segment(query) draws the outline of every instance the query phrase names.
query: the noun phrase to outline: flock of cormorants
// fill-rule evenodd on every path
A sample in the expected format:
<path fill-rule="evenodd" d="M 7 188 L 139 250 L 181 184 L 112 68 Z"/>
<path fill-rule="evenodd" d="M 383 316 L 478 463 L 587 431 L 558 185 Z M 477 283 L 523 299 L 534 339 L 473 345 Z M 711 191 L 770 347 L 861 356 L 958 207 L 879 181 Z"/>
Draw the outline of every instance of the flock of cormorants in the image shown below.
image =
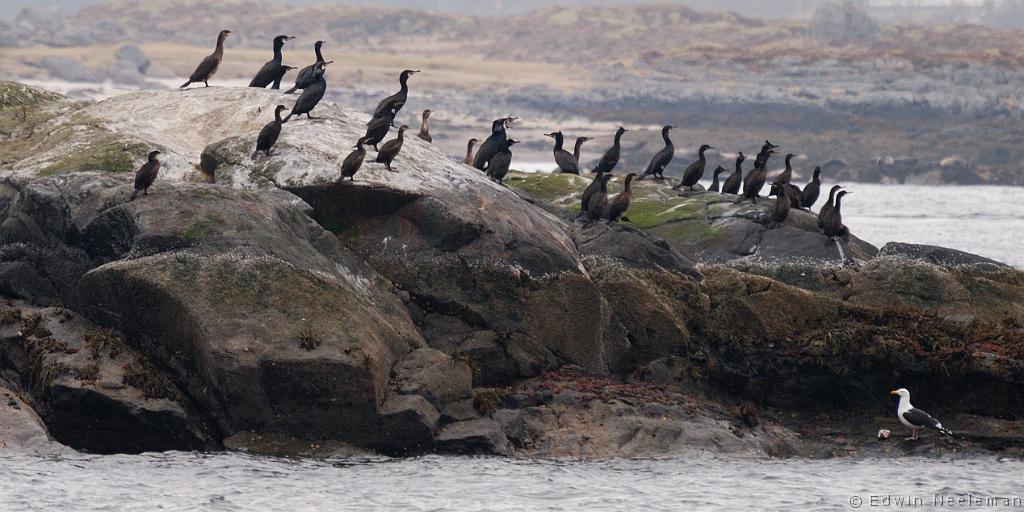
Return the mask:
<path fill-rule="evenodd" d="M 675 149 L 669 134 L 674 126 L 663 126 L 664 147 L 654 154 L 642 174 L 630 173 L 626 177 L 623 191 L 613 198 L 608 198 L 608 183 L 620 157 L 622 135 L 628 131 L 621 127 L 616 131 L 613 144 L 603 154 L 592 171 L 596 175 L 582 194 L 581 215 L 593 221 L 604 219 L 610 222 L 622 221 L 631 201 L 633 181 L 651 177 L 664 181 L 664 171 L 674 157 Z M 374 161 L 384 165 L 388 171 L 396 172 L 392 165 L 402 148 L 407 125 L 399 126 L 396 139 L 384 142 L 398 114 L 407 102 L 409 90 L 408 81 L 419 70 L 403 70 L 399 78 L 400 90 L 379 102 L 363 136 L 342 163 L 340 182 L 346 178 L 352 181 L 365 160 L 367 145 L 373 146 L 377 153 Z M 293 86 L 285 94 L 303 91 L 287 116 L 281 117 L 287 106 L 276 106 L 274 120 L 263 127 L 258 136 L 252 159 L 273 156 L 272 148 L 281 134 L 282 126 L 293 117 L 305 114 L 308 119 L 315 119 L 310 114 L 326 93 L 325 69 L 332 61 L 326 61 L 322 54 L 323 41 L 317 41 L 314 46 L 316 62 L 300 70 Z M 512 159 L 511 147 L 519 142 L 508 137 L 506 131 L 517 118 L 505 117 L 493 121 L 491 135 L 481 143 L 475 138 L 469 140 L 463 163 L 473 166 L 500 184 L 508 172 Z M 742 166 L 747 157 L 740 151 L 735 164 L 735 171 L 720 184 L 719 176 L 727 170 L 717 166 L 709 192 L 739 195 L 737 204 L 748 199 L 755 203 L 767 182 L 767 164 L 780 146 L 766 140 L 755 160 L 753 169 L 744 177 Z M 777 196 L 770 217 L 775 224 L 782 224 L 792 208 L 810 210 L 820 196 L 820 168 L 815 168 L 812 181 L 801 189 L 792 184 L 794 153 L 785 156 L 785 170 L 772 181 L 768 196 Z M 837 185 L 831 188 L 828 198 L 818 215 L 818 226 L 829 239 L 847 238 L 849 231 L 842 223 L 841 206 L 843 197 L 849 193 Z M 282 47 L 292 36 L 280 35 L 273 39 L 273 58 L 262 66 L 250 83 L 250 87 L 279 89 L 284 75 L 295 67 L 282 64 Z M 554 139 L 553 157 L 561 173 L 580 174 L 580 153 L 582 145 L 590 139 L 586 137 L 577 137 L 572 154 L 564 148 L 565 137 L 561 131 L 544 134 Z M 219 33 L 215 51 L 204 59 L 181 88 L 201 82 L 206 86 L 219 67 L 223 58 L 225 40 L 231 31 L 223 30 Z M 705 154 L 712 146 L 705 144 L 698 149 L 698 158 L 685 169 L 681 181 L 672 190 L 687 188 L 691 192 L 704 175 L 707 161 Z M 132 200 L 141 192 L 146 195 L 159 170 L 158 151 L 153 151 L 137 174 Z M 428 123 L 432 110 L 424 110 L 418 138 L 432 143 Z M 473 150 L 479 142 L 475 156 Z"/>

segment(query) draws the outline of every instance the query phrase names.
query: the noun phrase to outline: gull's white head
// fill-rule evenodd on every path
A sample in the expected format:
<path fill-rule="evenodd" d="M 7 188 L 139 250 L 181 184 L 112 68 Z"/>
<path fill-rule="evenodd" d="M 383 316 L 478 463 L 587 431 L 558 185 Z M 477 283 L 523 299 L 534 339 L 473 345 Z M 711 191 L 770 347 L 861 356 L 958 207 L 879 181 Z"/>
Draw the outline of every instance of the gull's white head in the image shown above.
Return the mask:
<path fill-rule="evenodd" d="M 899 388 L 901 389 L 894 390 L 889 393 L 892 395 L 901 397 L 901 399 L 905 399 L 909 400 L 910 396 L 910 392 L 905 388 Z"/>

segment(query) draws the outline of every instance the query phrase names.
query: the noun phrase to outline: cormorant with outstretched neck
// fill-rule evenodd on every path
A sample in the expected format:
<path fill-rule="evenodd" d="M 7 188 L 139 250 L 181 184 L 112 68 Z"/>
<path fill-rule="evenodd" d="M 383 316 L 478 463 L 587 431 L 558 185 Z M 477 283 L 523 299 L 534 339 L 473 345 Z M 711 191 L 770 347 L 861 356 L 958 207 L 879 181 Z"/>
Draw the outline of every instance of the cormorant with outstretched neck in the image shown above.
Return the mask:
<path fill-rule="evenodd" d="M 772 221 L 776 224 L 781 224 L 788 216 L 792 205 L 791 192 L 789 188 L 784 185 L 778 186 L 773 185 L 771 191 L 770 195 L 777 195 L 771 215 Z"/>
<path fill-rule="evenodd" d="M 665 144 L 664 148 L 660 150 L 653 156 L 644 172 L 637 180 L 642 180 L 649 176 L 654 176 L 659 179 L 664 179 L 663 172 L 673 158 L 674 154 L 674 146 L 669 136 L 669 132 L 675 127 L 671 126 L 664 126 L 662 130 L 662 136 Z"/>
<path fill-rule="evenodd" d="M 727 172 L 725 168 L 719 165 L 714 171 L 713 178 L 713 182 L 708 190 L 711 192 L 720 192 L 720 186 L 719 177 L 721 173 Z"/>
<path fill-rule="evenodd" d="M 607 191 L 607 183 L 614 175 L 602 173 L 598 180 L 599 186 L 599 190 L 590 197 L 587 210 L 585 212 L 590 220 L 600 220 L 608 206 Z"/>
<path fill-rule="evenodd" d="M 193 83 L 203 82 L 206 87 L 209 87 L 208 81 L 216 72 L 223 59 L 224 43 L 227 37 L 232 32 L 229 30 L 222 30 L 218 36 L 215 52 L 204 58 L 190 76 L 187 82 L 179 87 L 184 88 Z"/>
<path fill-rule="evenodd" d="M 581 148 L 583 144 L 592 139 L 588 137 L 578 137 L 575 143 L 574 148 L 573 156 L 576 163 L 577 170 L 581 169 L 580 168 L 580 162 Z"/>
<path fill-rule="evenodd" d="M 148 195 L 148 190 L 156 180 L 161 165 L 157 157 L 161 153 L 158 149 L 148 153 L 147 162 L 140 167 L 137 172 L 134 183 L 134 189 L 130 197 L 129 201 L 134 200 L 141 191 L 144 195 Z"/>
<path fill-rule="evenodd" d="M 834 200 L 837 192 L 844 187 L 835 184 L 831 189 L 826 203 L 821 208 L 818 215 L 817 224 L 819 229 L 823 229 L 823 223 L 825 218 L 831 211 L 834 207 Z"/>
<path fill-rule="evenodd" d="M 265 63 L 250 82 L 249 87 L 265 88 L 269 85 L 273 84 L 272 89 L 279 89 L 281 80 L 287 71 L 294 68 L 282 64 L 282 49 L 286 41 L 294 38 L 286 35 L 279 35 L 274 38 L 273 43 L 273 58 Z"/>
<path fill-rule="evenodd" d="M 497 153 L 505 149 L 507 137 L 506 130 L 517 117 L 508 117 L 497 119 L 492 122 L 492 133 L 480 146 L 474 158 L 473 166 L 480 170 L 485 170 L 488 163 Z"/>
<path fill-rule="evenodd" d="M 617 165 L 620 157 L 621 147 L 621 138 L 624 133 L 629 131 L 622 127 L 619 127 L 614 137 L 613 145 L 607 149 L 599 161 L 593 172 L 598 173 L 611 173 Z"/>
<path fill-rule="evenodd" d="M 814 168 L 812 181 L 807 184 L 801 192 L 801 207 L 809 210 L 817 200 L 820 194 L 820 189 L 821 183 L 820 179 L 821 167 L 816 167 Z"/>
<path fill-rule="evenodd" d="M 631 188 L 633 179 L 637 177 L 637 173 L 629 173 L 626 177 L 623 192 L 619 193 L 607 206 L 604 216 L 609 222 L 618 222 L 620 219 L 629 220 L 623 216 L 627 212 L 630 205 L 632 189 Z"/>
<path fill-rule="evenodd" d="M 835 204 L 822 221 L 822 225 L 824 233 L 829 239 L 835 239 L 840 238 L 846 240 L 849 234 L 849 229 L 842 223 L 841 204 L 842 198 L 851 193 L 846 191 L 840 191 L 835 198 Z"/>
<path fill-rule="evenodd" d="M 755 159 L 754 167 L 755 169 L 766 166 L 769 151 L 777 149 L 781 147 L 781 146 L 772 143 L 767 139 Z"/>
<path fill-rule="evenodd" d="M 507 139 L 505 149 L 494 156 L 487 165 L 487 175 L 501 183 L 509 170 L 512 159 L 511 146 L 519 142 L 512 139 Z"/>
<path fill-rule="evenodd" d="M 421 127 L 417 137 L 432 144 L 432 137 L 429 132 L 429 128 L 428 121 L 432 113 L 433 112 L 428 109 L 423 111 L 421 121 Z"/>
<path fill-rule="evenodd" d="M 705 151 L 714 148 L 710 145 L 704 144 L 699 148 L 698 155 L 698 160 L 692 163 L 684 170 L 682 181 L 671 189 L 676 190 L 684 186 L 688 187 L 692 192 L 694 186 L 698 183 L 703 176 L 706 166 L 706 162 Z"/>
<path fill-rule="evenodd" d="M 772 183 L 773 186 L 780 186 L 784 184 L 788 184 L 792 181 L 793 170 L 791 162 L 796 155 L 791 153 L 786 155 L 785 160 L 785 170 L 777 176 L 775 178 Z"/>
<path fill-rule="evenodd" d="M 324 41 L 316 41 L 314 48 L 316 57 L 316 61 L 312 64 L 301 69 L 297 75 L 294 86 L 285 92 L 285 94 L 291 94 L 300 89 L 304 89 L 310 86 L 316 81 L 315 72 L 317 65 L 325 61 L 322 55 L 321 50 Z"/>
<path fill-rule="evenodd" d="M 471 138 L 468 142 L 467 148 L 466 155 L 463 161 L 464 164 L 471 166 L 473 165 L 473 149 L 475 145 L 480 141 L 475 138 Z"/>
<path fill-rule="evenodd" d="M 383 163 L 386 167 L 388 171 L 397 172 L 392 169 L 391 164 L 402 148 L 404 141 L 404 134 L 408 127 L 407 125 L 402 125 L 399 129 L 397 138 L 386 142 L 380 149 L 377 154 L 375 161 L 377 163 Z"/>
<path fill-rule="evenodd" d="M 374 111 L 374 116 L 389 109 L 394 110 L 396 114 L 403 108 L 407 100 L 409 88 L 408 87 L 408 78 L 421 71 L 415 70 L 404 70 L 400 75 L 400 90 L 396 93 L 380 101 Z"/>
<path fill-rule="evenodd" d="M 288 108 L 284 105 L 278 105 L 275 110 L 275 119 L 264 126 L 259 133 L 257 140 L 256 149 L 252 155 L 252 160 L 256 160 L 261 151 L 265 153 L 267 157 L 272 156 L 271 149 L 278 139 L 281 133 L 283 121 L 280 113 Z"/>
<path fill-rule="evenodd" d="M 350 181 L 354 181 L 354 176 L 360 169 L 365 159 L 366 152 L 364 145 L 368 138 L 365 136 L 358 140 L 354 149 L 343 161 L 341 168 L 341 181 L 348 177 Z"/>
<path fill-rule="evenodd" d="M 367 126 L 367 130 L 364 137 L 365 143 L 374 147 L 375 151 L 379 151 L 378 144 L 384 140 L 389 132 L 395 112 L 392 110 L 384 113 L 371 119 Z"/>
<path fill-rule="evenodd" d="M 579 174 L 579 171 L 576 160 L 573 155 L 563 148 L 564 138 L 562 132 L 560 131 L 545 134 L 545 136 L 553 138 L 555 142 L 553 151 L 554 159 L 559 168 L 559 172 L 564 173 Z"/>
<path fill-rule="evenodd" d="M 327 85 L 324 75 L 327 66 L 332 61 L 322 62 L 317 64 L 314 70 L 314 75 L 318 78 L 311 84 L 305 88 L 293 107 L 292 112 L 283 120 L 286 122 L 293 116 L 307 115 L 307 119 L 314 119 L 310 114 L 325 94 Z"/>
<path fill-rule="evenodd" d="M 746 158 L 744 154 L 740 152 L 737 158 L 735 166 L 735 172 L 727 178 L 722 187 L 722 193 L 734 194 L 738 194 L 742 183 L 743 174 L 742 165 Z"/>
<path fill-rule="evenodd" d="M 742 197 L 736 202 L 741 202 L 745 199 L 749 199 L 756 204 L 756 200 L 759 194 L 766 182 L 767 174 L 767 164 L 770 157 L 774 154 L 774 150 L 770 149 L 764 152 L 764 157 L 759 159 L 763 160 L 763 164 L 759 167 L 755 167 L 747 176 L 743 184 L 743 192 Z"/>

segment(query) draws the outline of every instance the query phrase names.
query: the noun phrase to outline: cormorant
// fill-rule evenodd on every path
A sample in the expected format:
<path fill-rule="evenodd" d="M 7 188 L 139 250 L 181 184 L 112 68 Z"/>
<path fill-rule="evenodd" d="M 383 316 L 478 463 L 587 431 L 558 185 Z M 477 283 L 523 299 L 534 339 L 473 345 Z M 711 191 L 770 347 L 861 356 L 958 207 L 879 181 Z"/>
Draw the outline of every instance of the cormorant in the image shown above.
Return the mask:
<path fill-rule="evenodd" d="M 607 149 L 599 161 L 593 172 L 598 173 L 611 173 L 617 165 L 619 160 L 621 148 L 620 142 L 623 134 L 628 131 L 624 127 L 619 127 L 615 135 L 613 145 Z"/>
<path fill-rule="evenodd" d="M 709 149 L 713 149 L 713 147 L 705 144 L 699 148 L 698 155 L 698 160 L 692 163 L 684 170 L 682 181 L 671 189 L 676 190 L 684 186 L 688 187 L 692 192 L 694 186 L 700 181 L 704 173 L 706 165 L 705 151 Z"/>
<path fill-rule="evenodd" d="M 506 130 L 517 117 L 508 117 L 497 119 L 492 122 L 492 134 L 480 145 L 474 158 L 473 166 L 480 170 L 485 170 L 488 163 L 495 155 L 506 147 Z"/>
<path fill-rule="evenodd" d="M 846 191 L 841 191 L 836 195 L 834 206 L 822 220 L 822 224 L 824 233 L 829 239 L 841 238 L 845 240 L 848 236 L 849 232 L 847 227 L 842 223 L 841 204 L 842 198 L 851 193 Z"/>
<path fill-rule="evenodd" d="M 817 200 L 820 194 L 820 187 L 821 183 L 820 179 L 821 167 L 816 167 L 814 168 L 812 181 L 807 184 L 801 192 L 801 207 L 809 210 Z"/>
<path fill-rule="evenodd" d="M 727 178 L 722 187 L 722 193 L 734 194 L 738 194 L 742 183 L 743 174 L 742 165 L 746 158 L 744 154 L 740 152 L 735 165 L 735 172 Z"/>
<path fill-rule="evenodd" d="M 320 49 L 325 41 L 316 41 L 314 48 L 316 57 L 316 61 L 312 64 L 301 69 L 297 75 L 294 86 L 283 94 L 291 94 L 300 89 L 304 89 L 314 83 L 316 79 L 314 72 L 318 64 L 325 62 Z"/>
<path fill-rule="evenodd" d="M 776 224 L 781 224 L 788 216 L 792 206 L 791 193 L 787 186 L 773 186 L 770 194 L 777 196 L 771 215 L 772 221 Z"/>
<path fill-rule="evenodd" d="M 284 120 L 286 123 L 292 116 L 307 115 L 307 119 L 315 119 L 309 114 L 324 96 L 327 85 L 324 76 L 326 66 L 333 62 L 331 61 L 318 63 L 314 69 L 315 81 L 305 88 L 293 107 L 292 111 Z"/>
<path fill-rule="evenodd" d="M 250 82 L 249 87 L 265 88 L 269 85 L 273 84 L 272 89 L 279 89 L 281 80 L 287 71 L 294 68 L 282 65 L 282 49 L 286 41 L 294 38 L 286 35 L 279 35 L 274 38 L 273 43 L 273 50 L 274 54 L 273 59 L 265 63 Z"/>
<path fill-rule="evenodd" d="M 229 30 L 222 30 L 218 36 L 215 52 L 204 58 L 190 76 L 187 82 L 179 87 L 184 88 L 193 83 L 203 82 L 206 87 L 209 87 L 208 81 L 216 72 L 223 59 L 224 43 L 227 36 L 232 32 Z"/>
<path fill-rule="evenodd" d="M 669 132 L 675 127 L 671 126 L 664 126 L 662 130 L 662 136 L 665 143 L 664 148 L 660 150 L 653 156 L 644 172 L 637 180 L 642 180 L 652 175 L 659 179 L 664 179 L 663 172 L 673 158 L 674 154 L 674 146 L 669 137 Z"/>
<path fill-rule="evenodd" d="M 288 108 L 284 105 L 278 105 L 275 110 L 275 119 L 264 126 L 259 133 L 257 140 L 256 149 L 252 155 L 252 160 L 256 160 L 261 151 L 265 153 L 267 157 L 272 156 L 271 149 L 278 139 L 281 133 L 283 121 L 280 113 Z"/>
<path fill-rule="evenodd" d="M 637 177 L 637 173 L 629 173 L 626 177 L 623 192 L 619 193 L 607 206 L 604 216 L 609 222 L 617 222 L 621 219 L 629 219 L 624 217 L 630 205 L 632 189 L 631 188 L 633 179 Z"/>
<path fill-rule="evenodd" d="M 953 432 L 943 427 L 941 423 L 936 419 L 923 410 L 913 407 L 910 401 L 910 393 L 906 388 L 890 391 L 891 395 L 900 397 L 897 411 L 900 422 L 905 426 L 911 430 L 912 434 L 908 440 L 918 440 L 918 431 L 923 428 L 928 428 L 936 430 L 946 435 L 952 436 Z"/>
<path fill-rule="evenodd" d="M 391 110 L 373 118 L 368 124 L 364 139 L 365 139 L 365 144 L 372 145 L 376 151 L 379 151 L 378 144 L 384 140 L 389 132 L 392 122 L 395 116 L 395 112 Z"/>
<path fill-rule="evenodd" d="M 825 218 L 831 211 L 834 207 L 834 199 L 837 192 L 844 187 L 835 184 L 831 189 L 826 203 L 821 208 L 818 215 L 817 224 L 819 229 L 823 229 L 823 222 Z"/>
<path fill-rule="evenodd" d="M 773 144 L 767 139 L 755 159 L 754 168 L 759 168 L 766 165 L 769 150 L 774 150 L 780 148 L 781 146 Z"/>
<path fill-rule="evenodd" d="M 374 116 L 389 109 L 394 110 L 396 114 L 403 108 L 407 100 L 408 92 L 408 79 L 413 75 L 420 72 L 419 70 L 404 70 L 400 76 L 400 90 L 396 93 L 380 101 L 374 112 Z"/>
<path fill-rule="evenodd" d="M 561 131 L 544 134 L 545 136 L 553 138 L 555 142 L 553 151 L 554 159 L 559 168 L 560 173 L 580 174 L 575 157 L 563 148 L 564 137 Z"/>
<path fill-rule="evenodd" d="M 377 163 L 383 163 L 386 167 L 388 171 L 397 172 L 391 168 L 391 164 L 402 148 L 404 141 L 404 134 L 408 127 L 407 125 L 402 125 L 399 129 L 397 138 L 384 143 L 378 152 L 375 161 Z"/>
<path fill-rule="evenodd" d="M 471 138 L 468 142 L 466 155 L 463 161 L 464 164 L 471 166 L 473 165 L 473 149 L 475 145 L 480 141 L 475 138 Z"/>
<path fill-rule="evenodd" d="M 420 131 L 417 135 L 420 139 L 429 142 L 427 143 L 432 143 L 432 137 L 429 132 L 428 120 L 433 111 L 427 109 L 422 112 L 421 125 Z"/>
<path fill-rule="evenodd" d="M 791 203 L 791 207 L 794 209 L 801 209 L 801 192 L 800 188 L 796 186 L 791 183 L 788 183 L 782 186 L 788 190 Z"/>
<path fill-rule="evenodd" d="M 574 148 L 573 156 L 576 163 L 577 171 L 580 167 L 580 160 L 581 148 L 583 144 L 592 139 L 588 137 L 578 137 L 575 143 Z"/>
<path fill-rule="evenodd" d="M 785 160 L 785 170 L 773 179 L 772 185 L 776 186 L 790 183 L 792 177 L 793 171 L 791 163 L 792 159 L 797 155 L 791 153 L 786 155 Z"/>
<path fill-rule="evenodd" d="M 358 140 L 354 149 L 343 161 L 341 168 L 341 182 L 347 177 L 350 181 L 354 181 L 354 176 L 361 167 L 364 161 L 366 153 L 364 146 L 368 137 L 364 136 Z"/>
<path fill-rule="evenodd" d="M 130 197 L 129 201 L 135 200 L 141 190 L 144 195 L 148 195 L 148 190 L 156 180 L 161 165 L 157 157 L 161 153 L 158 149 L 148 153 L 147 162 L 140 167 L 137 172 L 134 183 L 134 189 Z"/>
<path fill-rule="evenodd" d="M 720 192 L 720 188 L 719 175 L 727 171 L 721 166 L 717 166 L 714 171 L 713 178 L 713 182 L 708 190 L 712 192 Z"/>
<path fill-rule="evenodd" d="M 610 173 L 598 172 L 594 177 L 590 184 L 583 191 L 581 199 L 581 211 L 586 212 L 588 211 L 590 199 L 600 190 L 602 181 L 604 176 Z"/>
<path fill-rule="evenodd" d="M 767 174 L 767 163 L 769 158 L 774 154 L 774 150 L 769 149 L 764 152 L 764 157 L 759 157 L 764 163 L 759 167 L 755 167 L 747 176 L 743 184 L 743 192 L 742 197 L 736 202 L 741 202 L 745 199 L 751 199 L 755 204 L 759 194 L 766 182 Z"/>
<path fill-rule="evenodd" d="M 492 179 L 496 179 L 500 184 L 510 168 L 512 157 L 511 147 L 519 142 L 512 139 L 507 139 L 505 149 L 494 156 L 487 165 L 487 173 Z"/>
<path fill-rule="evenodd" d="M 607 182 L 614 176 L 611 174 L 602 174 L 598 180 L 600 189 L 590 197 L 586 213 L 591 220 L 597 220 L 601 219 L 608 205 L 607 192 Z"/>

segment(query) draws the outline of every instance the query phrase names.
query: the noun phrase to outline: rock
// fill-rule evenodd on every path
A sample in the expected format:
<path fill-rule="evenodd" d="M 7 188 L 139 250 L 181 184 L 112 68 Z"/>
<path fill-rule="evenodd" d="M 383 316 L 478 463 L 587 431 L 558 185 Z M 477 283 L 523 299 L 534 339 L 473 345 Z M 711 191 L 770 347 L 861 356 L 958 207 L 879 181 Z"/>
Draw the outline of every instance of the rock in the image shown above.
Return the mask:
<path fill-rule="evenodd" d="M 901 256 L 911 259 L 927 262 L 946 267 L 973 266 L 983 269 L 1002 270 L 1010 267 L 1009 266 L 991 259 L 961 251 L 934 246 L 891 242 L 883 246 L 879 253 L 880 256 Z"/>
<path fill-rule="evenodd" d="M 430 443 L 438 429 L 440 414 L 426 399 L 419 395 L 391 395 L 381 407 L 380 435 L 370 444 L 376 449 L 387 454 L 402 455 L 421 451 Z"/>
<path fill-rule="evenodd" d="M 477 419 L 481 416 L 475 407 L 472 399 L 467 399 L 448 404 L 442 411 L 442 418 L 447 422 L 465 421 Z"/>
<path fill-rule="evenodd" d="M 50 73 L 51 78 L 76 82 L 83 82 L 90 83 L 100 81 L 100 77 L 98 73 L 86 67 L 82 61 L 76 58 L 59 56 L 47 56 L 40 59 L 37 63 L 38 66 L 46 70 Z"/>
<path fill-rule="evenodd" d="M 40 456 L 49 456 L 67 453 L 72 451 L 50 439 L 46 427 L 30 406 L 24 401 L 19 396 L 11 387 L 0 384 L 0 456 L 20 455 L 25 454 Z"/>
<path fill-rule="evenodd" d="M 393 370 L 395 386 L 399 393 L 421 395 L 437 408 L 442 408 L 446 405 L 469 397 L 472 380 L 471 368 L 464 362 L 456 360 L 440 351 L 432 348 L 422 348 L 412 352 L 394 366 Z"/>
<path fill-rule="evenodd" d="M 310 441 L 276 433 L 253 433 L 243 432 L 230 436 L 224 440 L 225 449 L 273 457 L 299 457 L 321 459 L 364 457 L 372 456 L 373 452 L 342 442 L 329 440 Z"/>
<path fill-rule="evenodd" d="M 499 455 L 508 456 L 512 454 L 512 449 L 502 427 L 492 419 L 485 418 L 475 420 L 453 423 L 444 427 L 438 435 L 434 445 L 436 450 L 446 453 Z"/>

